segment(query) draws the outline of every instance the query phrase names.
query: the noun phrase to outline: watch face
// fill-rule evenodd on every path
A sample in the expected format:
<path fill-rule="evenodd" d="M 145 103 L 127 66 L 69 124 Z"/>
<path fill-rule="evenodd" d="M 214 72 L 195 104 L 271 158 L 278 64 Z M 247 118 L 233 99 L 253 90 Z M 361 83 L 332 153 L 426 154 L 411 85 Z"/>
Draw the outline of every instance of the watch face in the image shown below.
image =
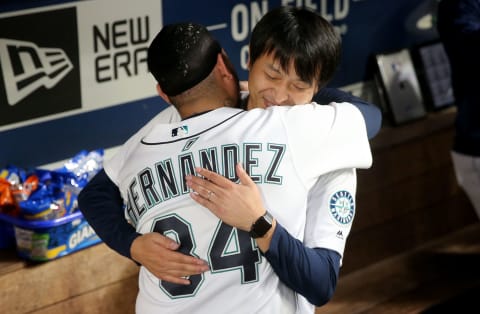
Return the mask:
<path fill-rule="evenodd" d="M 262 216 L 254 223 L 250 232 L 250 235 L 254 238 L 256 238 L 264 236 L 272 226 L 273 218 L 270 213 L 267 212 L 264 216 Z"/>

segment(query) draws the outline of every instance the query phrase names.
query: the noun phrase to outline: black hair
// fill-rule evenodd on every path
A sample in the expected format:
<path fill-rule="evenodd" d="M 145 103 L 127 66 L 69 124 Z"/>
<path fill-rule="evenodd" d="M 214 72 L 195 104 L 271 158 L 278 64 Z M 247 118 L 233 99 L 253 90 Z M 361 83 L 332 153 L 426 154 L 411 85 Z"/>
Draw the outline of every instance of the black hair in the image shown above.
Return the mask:
<path fill-rule="evenodd" d="M 165 25 L 153 40 L 148 49 L 147 58 L 147 62 L 149 70 L 161 87 L 164 92 L 169 96 L 175 96 L 195 86 L 208 76 L 212 71 L 216 64 L 218 54 L 221 53 L 221 46 L 203 25 L 187 22 L 189 23 L 178 23 Z"/>
<path fill-rule="evenodd" d="M 318 81 L 319 87 L 326 85 L 332 78 L 340 61 L 341 55 L 341 38 L 331 23 L 315 12 L 303 8 L 287 7 L 280 7 L 270 11 L 257 23 L 252 32 L 250 43 L 250 64 L 253 65 L 257 59 L 263 55 L 273 53 L 275 59 L 279 61 L 283 69 L 286 73 L 292 60 L 295 70 L 302 81 L 311 82 Z"/>

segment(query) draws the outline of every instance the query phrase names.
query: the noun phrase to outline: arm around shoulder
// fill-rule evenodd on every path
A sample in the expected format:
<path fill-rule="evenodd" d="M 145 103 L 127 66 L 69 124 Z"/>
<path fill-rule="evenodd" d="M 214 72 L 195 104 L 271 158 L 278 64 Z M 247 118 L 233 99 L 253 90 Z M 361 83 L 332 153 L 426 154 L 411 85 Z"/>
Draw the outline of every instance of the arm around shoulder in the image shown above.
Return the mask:
<path fill-rule="evenodd" d="M 347 102 L 352 104 L 359 109 L 364 119 L 367 130 L 368 138 L 371 139 L 375 137 L 381 129 L 382 123 L 382 113 L 379 107 L 364 100 L 349 93 L 343 91 L 339 89 L 331 88 L 323 88 L 314 96 L 313 100 L 320 104 L 327 104 L 333 102 Z"/>

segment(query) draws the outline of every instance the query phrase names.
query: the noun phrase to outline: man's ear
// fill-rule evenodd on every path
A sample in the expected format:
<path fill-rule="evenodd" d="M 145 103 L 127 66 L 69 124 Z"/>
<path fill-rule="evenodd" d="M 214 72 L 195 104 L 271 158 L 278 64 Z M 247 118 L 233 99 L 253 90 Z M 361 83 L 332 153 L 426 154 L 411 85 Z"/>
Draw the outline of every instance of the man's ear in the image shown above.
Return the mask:
<path fill-rule="evenodd" d="M 170 104 L 172 104 L 169 98 L 169 96 L 164 93 L 160 85 L 160 84 L 157 83 L 156 87 L 158 95 L 165 101 Z"/>
<path fill-rule="evenodd" d="M 233 79 L 233 74 L 229 68 L 225 63 L 225 61 L 223 56 L 223 52 L 217 55 L 217 64 L 218 70 L 221 75 L 222 78 L 225 78 L 229 80 Z M 224 57 L 228 58 L 227 56 Z"/>

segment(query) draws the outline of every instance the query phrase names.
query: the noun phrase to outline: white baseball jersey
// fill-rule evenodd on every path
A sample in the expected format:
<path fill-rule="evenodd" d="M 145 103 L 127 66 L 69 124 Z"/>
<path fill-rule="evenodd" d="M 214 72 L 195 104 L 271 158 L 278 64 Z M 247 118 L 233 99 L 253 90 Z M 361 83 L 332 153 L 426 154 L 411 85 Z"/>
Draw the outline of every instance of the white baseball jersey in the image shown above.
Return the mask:
<path fill-rule="evenodd" d="M 188 286 L 176 285 L 160 281 L 142 266 L 140 271 L 137 313 L 163 313 L 294 313 L 298 310 L 297 295 L 290 289 L 283 285 L 247 233 L 224 224 L 208 210 L 193 201 L 185 184 L 184 176 L 193 172 L 195 166 L 210 168 L 236 182 L 235 164 L 241 162 L 253 180 L 258 183 L 264 197 L 265 205 L 276 219 L 295 237 L 315 244 L 315 234 L 305 233 L 308 192 L 320 176 L 347 168 L 368 168 L 371 164 L 371 155 L 363 117 L 353 105 L 344 103 L 329 105 L 302 105 L 245 111 L 231 108 L 221 108 L 186 120 L 168 124 L 149 124 L 129 140 L 112 159 L 104 162 L 105 172 L 119 187 L 126 204 L 126 216 L 140 233 L 156 231 L 171 237 L 181 243 L 180 251 L 209 261 L 211 271 L 190 277 L 192 284 Z M 331 194 L 331 215 L 342 223 L 352 218 L 352 212 L 341 208 L 350 201 L 354 188 L 350 191 L 340 190 Z"/>

